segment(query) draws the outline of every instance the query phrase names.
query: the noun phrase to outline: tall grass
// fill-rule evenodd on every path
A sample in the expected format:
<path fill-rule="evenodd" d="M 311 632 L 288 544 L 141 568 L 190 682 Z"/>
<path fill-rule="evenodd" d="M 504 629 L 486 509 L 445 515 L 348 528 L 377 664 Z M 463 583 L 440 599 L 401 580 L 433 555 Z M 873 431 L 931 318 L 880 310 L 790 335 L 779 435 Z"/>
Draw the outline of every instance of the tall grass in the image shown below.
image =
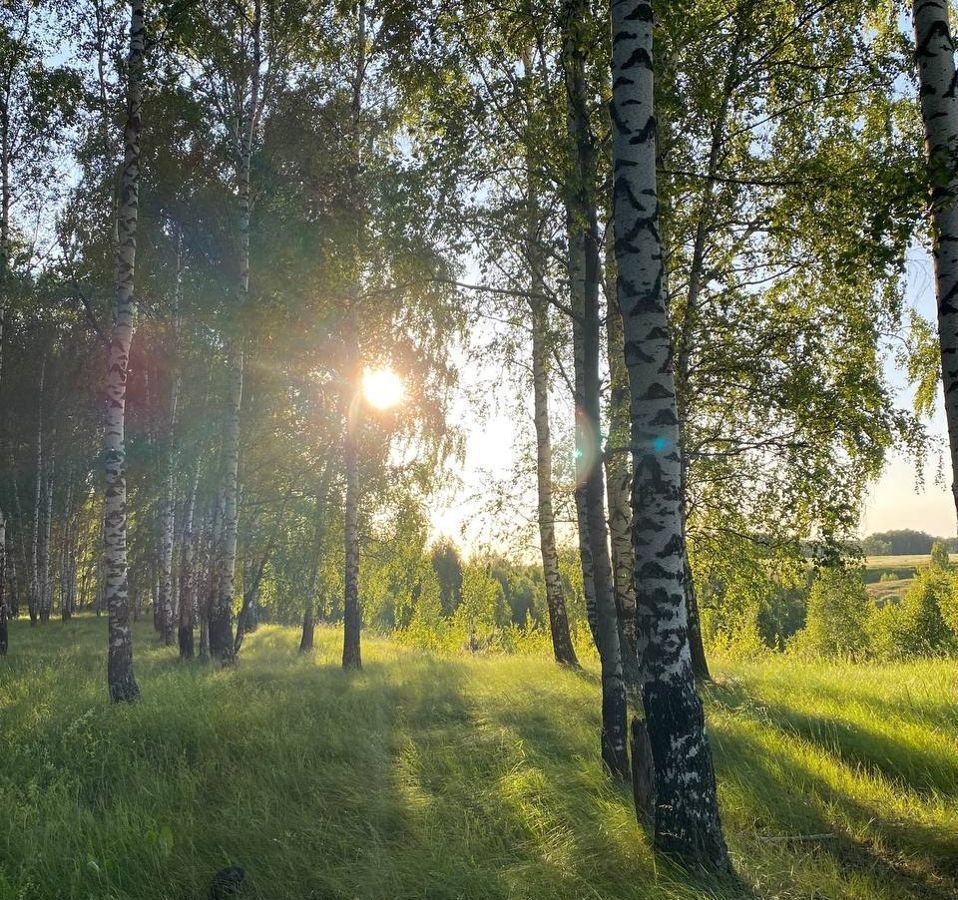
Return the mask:
<path fill-rule="evenodd" d="M 0 898 L 204 898 L 213 871 L 233 863 L 248 872 L 247 897 L 275 900 L 321 898 L 664 898 L 954 898 L 958 868 L 958 716 L 954 704 L 958 679 L 945 661 L 889 667 L 819 667 L 778 659 L 751 665 L 717 665 L 717 683 L 706 691 L 724 817 L 739 879 L 721 884 L 686 873 L 652 855 L 632 811 L 627 791 L 608 782 L 598 770 L 598 684 L 594 671 L 564 672 L 543 656 L 437 657 L 367 636 L 362 674 L 344 674 L 338 666 L 340 634 L 320 628 L 314 655 L 299 657 L 294 630 L 265 626 L 249 638 L 237 669 L 181 663 L 144 628 L 137 632 L 136 666 L 144 697 L 134 706 L 111 707 L 106 700 L 104 672 L 105 620 L 84 619 L 34 629 L 14 623 L 10 657 L 0 663 Z"/>

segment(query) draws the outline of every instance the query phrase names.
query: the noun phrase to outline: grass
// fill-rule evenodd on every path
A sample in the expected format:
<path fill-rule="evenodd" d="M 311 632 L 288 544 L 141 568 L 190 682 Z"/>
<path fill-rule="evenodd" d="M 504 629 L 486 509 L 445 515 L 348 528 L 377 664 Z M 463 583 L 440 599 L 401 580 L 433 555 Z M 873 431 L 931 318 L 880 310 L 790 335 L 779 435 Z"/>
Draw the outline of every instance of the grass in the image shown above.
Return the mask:
<path fill-rule="evenodd" d="M 930 554 L 915 554 L 913 555 L 890 555 L 870 556 L 866 557 L 865 565 L 868 570 L 876 569 L 883 570 L 917 569 L 919 567 L 929 565 L 931 560 Z"/>
<path fill-rule="evenodd" d="M 627 791 L 608 782 L 598 770 L 598 683 L 594 672 L 564 672 L 546 659 L 525 657 L 443 658 L 421 655 L 385 640 L 364 640 L 365 671 L 348 676 L 338 668 L 339 633 L 320 629 L 317 652 L 305 659 L 296 654 L 296 631 L 266 626 L 250 637 L 236 670 L 181 664 L 143 628 L 137 631 L 136 667 L 144 697 L 135 706 L 111 707 L 104 698 L 105 620 L 84 619 L 35 629 L 14 623 L 10 657 L 0 663 L 0 898 L 203 898 L 214 870 L 238 863 L 248 870 L 248 897 L 275 900 L 443 898 L 599 898 L 765 898 L 779 900 L 953 898 L 958 890 L 958 715 L 955 666 L 940 660 L 890 667 L 816 666 L 775 658 L 743 665 L 715 664 L 717 681 L 706 693 L 725 827 L 739 877 L 726 883 L 699 879 L 652 855 L 633 815 Z"/>
<path fill-rule="evenodd" d="M 914 578 L 909 577 L 888 581 L 877 581 L 866 584 L 866 589 L 869 595 L 881 605 L 891 601 L 899 601 L 915 582 Z"/>

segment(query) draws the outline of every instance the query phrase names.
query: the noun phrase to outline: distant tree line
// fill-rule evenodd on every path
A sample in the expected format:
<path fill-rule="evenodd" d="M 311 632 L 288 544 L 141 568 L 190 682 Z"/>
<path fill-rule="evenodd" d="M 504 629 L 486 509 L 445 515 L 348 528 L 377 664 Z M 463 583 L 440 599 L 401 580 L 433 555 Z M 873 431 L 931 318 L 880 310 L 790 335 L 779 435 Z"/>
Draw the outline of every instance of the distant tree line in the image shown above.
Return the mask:
<path fill-rule="evenodd" d="M 951 552 L 958 551 L 958 537 L 938 537 L 925 532 L 911 529 L 899 529 L 870 534 L 861 540 L 861 549 L 865 555 L 874 556 L 922 555 L 931 553 L 935 543 L 942 543 Z"/>

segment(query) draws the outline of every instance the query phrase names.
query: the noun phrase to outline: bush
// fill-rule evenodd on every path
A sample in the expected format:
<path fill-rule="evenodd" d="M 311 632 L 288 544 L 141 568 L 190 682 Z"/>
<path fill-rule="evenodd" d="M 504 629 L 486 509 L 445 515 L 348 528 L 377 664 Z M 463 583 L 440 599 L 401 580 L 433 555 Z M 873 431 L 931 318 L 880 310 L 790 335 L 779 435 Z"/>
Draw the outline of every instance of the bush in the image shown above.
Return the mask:
<path fill-rule="evenodd" d="M 700 611 L 703 634 L 709 652 L 730 659 L 749 659 L 768 650 L 762 638 L 759 625 L 761 607 L 760 586 L 746 577 L 737 577 L 740 573 L 733 573 L 733 578 L 718 591 L 703 596 Z"/>
<path fill-rule="evenodd" d="M 869 617 L 869 599 L 863 582 L 858 573 L 839 569 L 823 569 L 818 572 L 809 593 L 805 628 L 796 634 L 789 646 L 796 652 L 814 656 L 837 657 L 854 657 L 862 655 L 868 650 L 869 637 L 866 627 Z"/>
<path fill-rule="evenodd" d="M 891 571 L 887 572 L 883 572 L 878 580 L 881 582 L 891 582 L 900 580 L 899 576 L 896 572 Z"/>
<path fill-rule="evenodd" d="M 942 653 L 954 648 L 956 631 L 952 624 L 958 625 L 958 579 L 939 565 L 933 565 L 919 570 L 915 580 L 898 603 L 890 603 L 880 608 L 875 607 L 870 614 L 868 628 L 873 655 L 882 659 L 897 659 Z"/>
<path fill-rule="evenodd" d="M 873 604 L 869 612 L 867 624 L 870 654 L 881 660 L 894 660 L 902 657 L 904 623 L 899 603 L 887 603 L 882 605 Z"/>
<path fill-rule="evenodd" d="M 949 552 L 947 546 L 941 541 L 936 541 L 931 548 L 931 567 L 936 569 L 947 570 L 950 562 L 949 557 Z"/>

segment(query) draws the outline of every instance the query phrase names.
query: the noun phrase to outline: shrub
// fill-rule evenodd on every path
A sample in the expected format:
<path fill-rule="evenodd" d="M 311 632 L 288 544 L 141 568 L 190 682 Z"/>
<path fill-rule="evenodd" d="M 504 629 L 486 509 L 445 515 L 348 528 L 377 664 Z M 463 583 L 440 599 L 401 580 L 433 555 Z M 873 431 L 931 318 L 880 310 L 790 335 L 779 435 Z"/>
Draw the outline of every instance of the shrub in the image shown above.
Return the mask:
<path fill-rule="evenodd" d="M 919 570 L 913 583 L 898 603 L 889 603 L 880 608 L 875 607 L 870 614 L 868 627 L 872 651 L 880 659 L 896 659 L 941 653 L 955 646 L 955 630 L 950 623 L 958 624 L 958 579 L 939 565 L 934 565 Z"/>
<path fill-rule="evenodd" d="M 868 634 L 866 628 L 869 616 L 869 599 L 863 582 L 858 573 L 839 569 L 823 569 L 818 572 L 809 593 L 805 628 L 796 634 L 790 646 L 794 651 L 814 656 L 837 657 L 859 656 L 866 652 L 868 645 Z"/>
<path fill-rule="evenodd" d="M 903 654 L 902 649 L 904 644 L 903 633 L 904 625 L 899 603 L 887 603 L 882 605 L 873 604 L 870 609 L 867 624 L 869 647 L 871 654 L 875 657 L 882 660 L 892 660 L 901 658 Z"/>
<path fill-rule="evenodd" d="M 759 624 L 761 601 L 754 583 L 745 578 L 733 577 L 733 578 L 718 591 L 707 597 L 708 602 L 701 604 L 700 611 L 703 633 L 709 652 L 730 659 L 748 659 L 769 649 L 762 640 Z"/>
<path fill-rule="evenodd" d="M 945 543 L 941 541 L 936 541 L 931 548 L 931 567 L 936 569 L 947 570 L 949 567 L 949 552 Z"/>
<path fill-rule="evenodd" d="M 896 572 L 891 571 L 887 572 L 883 572 L 878 580 L 881 582 L 892 582 L 900 580 L 899 576 Z"/>

